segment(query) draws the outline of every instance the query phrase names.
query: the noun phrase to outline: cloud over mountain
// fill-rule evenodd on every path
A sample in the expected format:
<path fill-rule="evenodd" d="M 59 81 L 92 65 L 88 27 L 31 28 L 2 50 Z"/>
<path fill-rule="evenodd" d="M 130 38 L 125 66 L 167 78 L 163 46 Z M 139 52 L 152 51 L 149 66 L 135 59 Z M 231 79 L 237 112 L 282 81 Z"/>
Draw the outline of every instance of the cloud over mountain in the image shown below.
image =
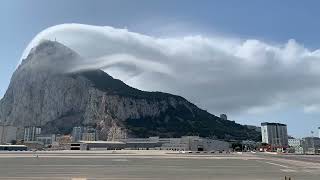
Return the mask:
<path fill-rule="evenodd" d="M 114 77 L 122 80 L 129 85 L 143 90 L 162 91 L 177 94 L 185 97 L 201 107 L 215 113 L 226 112 L 259 113 L 291 106 L 298 107 L 308 113 L 320 111 L 320 85 L 319 81 L 320 73 L 320 50 L 311 50 L 291 39 L 286 44 L 272 44 L 253 39 L 242 40 L 225 37 L 206 37 L 201 35 L 180 37 L 160 38 L 132 32 L 124 29 L 76 24 L 62 24 L 47 29 L 37 35 L 24 52 L 23 58 L 27 56 L 31 48 L 38 44 L 43 39 L 57 40 L 79 53 L 83 58 L 74 66 L 70 67 L 68 71 L 77 71 L 87 69 L 102 69 Z"/>

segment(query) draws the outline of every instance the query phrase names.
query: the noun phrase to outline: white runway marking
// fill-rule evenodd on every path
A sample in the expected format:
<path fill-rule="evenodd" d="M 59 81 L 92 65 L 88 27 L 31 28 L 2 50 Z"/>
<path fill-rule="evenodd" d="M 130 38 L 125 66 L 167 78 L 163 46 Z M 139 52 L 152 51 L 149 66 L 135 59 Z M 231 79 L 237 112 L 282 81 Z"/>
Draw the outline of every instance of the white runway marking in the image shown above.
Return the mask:
<path fill-rule="evenodd" d="M 63 164 L 59 165 L 40 165 L 42 166 L 36 165 L 25 165 L 23 166 L 32 167 L 40 167 L 38 168 L 45 167 L 101 167 L 110 166 L 114 166 L 112 165 L 88 165 L 90 164 L 86 165 L 85 164 L 83 165 L 72 165 L 74 164 L 70 165 Z"/>
<path fill-rule="evenodd" d="M 282 167 L 286 168 L 290 168 L 289 167 L 284 165 L 271 162 L 265 162 L 265 163 L 273 165 Z"/>
<path fill-rule="evenodd" d="M 112 161 L 117 162 L 128 162 L 128 159 L 112 159 Z"/>
<path fill-rule="evenodd" d="M 292 169 L 291 170 L 289 166 L 284 165 L 271 162 L 263 161 L 258 161 L 261 162 L 272 165 L 282 167 L 286 169 L 280 169 L 280 171 L 285 172 L 297 172 L 297 170 Z"/>
<path fill-rule="evenodd" d="M 15 180 L 19 179 L 28 180 L 42 180 L 46 179 L 57 180 L 77 180 L 76 178 L 68 177 L 55 177 L 43 176 L 25 177 L 1 177 L 0 175 L 0 179 L 3 180 L 7 180 L 11 179 Z M 145 180 L 154 179 L 158 179 L 160 178 L 148 177 L 149 178 L 141 177 L 136 177 L 138 178 L 132 177 L 88 177 L 83 180 L 85 180 L 89 179 L 102 180 Z M 79 178 L 78 180 L 80 180 Z"/>
<path fill-rule="evenodd" d="M 49 174 L 47 175 L 51 174 L 49 175 L 53 174 L 66 175 L 77 175 L 83 173 L 81 172 L 56 172 L 52 171 L 52 172 L 47 171 L 44 171 L 40 172 L 20 172 L 22 173 L 18 172 L 15 174 Z"/>
<path fill-rule="evenodd" d="M 116 167 L 117 165 L 108 164 L 104 165 L 68 165 L 64 164 L 62 165 L 40 165 L 42 166 L 36 165 L 25 165 L 24 164 L 25 168 L 29 168 L 33 169 L 35 167 L 39 168 L 44 167 L 51 167 L 51 169 L 63 169 L 67 167 L 75 168 L 76 169 L 80 168 L 84 168 L 86 169 L 92 167 L 99 168 L 112 167 Z M 201 166 L 199 167 L 206 168 L 255 168 L 260 166 L 242 165 L 207 165 L 205 166 Z M 164 164 L 166 165 L 156 165 L 156 167 L 164 167 L 177 168 L 181 167 L 185 168 L 187 166 L 181 165 L 168 165 Z M 145 167 L 145 165 L 141 165 L 135 164 L 133 165 L 125 165 L 128 166 L 141 167 Z"/>
<path fill-rule="evenodd" d="M 284 165 L 271 162 L 263 161 L 257 161 L 260 162 L 267 163 L 268 164 L 281 167 L 285 168 L 289 168 L 289 166 Z"/>
<path fill-rule="evenodd" d="M 286 172 L 298 172 L 296 170 L 290 169 L 280 169 L 281 171 Z"/>
<path fill-rule="evenodd" d="M 59 158 L 80 159 L 100 159 L 104 158 L 109 159 L 129 159 L 133 158 L 144 159 L 161 159 L 165 158 L 170 159 L 227 159 L 234 160 L 238 159 L 243 160 L 260 160 L 263 158 L 251 156 L 253 157 L 245 156 L 247 157 L 236 156 L 231 154 L 231 155 L 200 155 L 178 154 L 164 154 L 166 153 L 152 155 L 154 154 L 143 154 L 139 153 L 135 154 L 134 153 L 122 154 L 99 153 L 98 154 L 88 153 L 87 154 L 81 153 L 69 153 L 65 152 L 57 153 L 43 153 L 45 152 L 37 154 L 39 159 L 48 158 Z M 0 152 L 0 158 L 36 158 L 31 154 L 24 153 L 8 154 L 1 154 Z"/>

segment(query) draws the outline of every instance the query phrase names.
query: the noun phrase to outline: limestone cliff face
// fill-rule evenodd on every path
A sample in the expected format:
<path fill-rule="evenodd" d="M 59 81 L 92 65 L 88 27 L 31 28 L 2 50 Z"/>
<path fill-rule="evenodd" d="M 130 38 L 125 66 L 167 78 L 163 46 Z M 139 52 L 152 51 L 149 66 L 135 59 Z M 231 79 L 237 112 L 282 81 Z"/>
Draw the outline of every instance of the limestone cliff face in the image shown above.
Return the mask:
<path fill-rule="evenodd" d="M 170 137 L 175 136 L 188 135 L 216 136 L 220 138 L 247 139 L 253 139 L 259 135 L 243 126 L 230 121 L 225 121 L 198 108 L 194 105 L 181 97 L 169 94 L 158 92 L 145 92 L 128 86 L 119 80 L 113 78 L 101 70 L 94 70 L 72 73 L 68 72 L 68 68 L 73 66 L 81 57 L 75 52 L 67 47 L 57 42 L 45 41 L 32 50 L 29 55 L 21 64 L 13 75 L 8 89 L 4 97 L 0 102 L 0 120 L 4 123 L 22 127 L 30 125 L 42 126 L 45 132 L 50 133 L 70 133 L 72 127 L 82 125 L 92 125 L 103 130 L 115 125 L 126 128 L 131 136 L 148 136 L 157 135 Z"/>

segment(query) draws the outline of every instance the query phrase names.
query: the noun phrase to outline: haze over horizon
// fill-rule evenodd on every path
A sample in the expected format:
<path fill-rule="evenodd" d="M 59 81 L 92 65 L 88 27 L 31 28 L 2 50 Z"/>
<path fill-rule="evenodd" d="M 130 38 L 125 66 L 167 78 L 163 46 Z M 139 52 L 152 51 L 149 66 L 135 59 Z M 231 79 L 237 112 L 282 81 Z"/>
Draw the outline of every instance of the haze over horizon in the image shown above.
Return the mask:
<path fill-rule="evenodd" d="M 76 51 L 88 61 L 79 63 L 79 69 L 94 68 L 102 68 L 111 75 L 122 80 L 129 85 L 143 90 L 154 91 L 162 91 L 183 96 L 200 107 L 216 115 L 226 113 L 233 120 L 240 123 L 258 125 L 263 121 L 287 123 L 290 135 L 301 137 L 310 135 L 311 130 L 315 131 L 320 124 L 320 85 L 318 80 L 320 75 L 320 40 L 315 34 L 320 30 L 320 25 L 312 23 L 308 18 L 313 17 L 312 13 L 318 13 L 314 4 L 305 7 L 292 3 L 292 8 L 287 8 L 285 3 L 266 3 L 265 7 L 273 9 L 273 12 L 262 11 L 263 6 L 253 3 L 245 4 L 237 4 L 240 8 L 236 10 L 221 2 L 208 2 L 211 6 L 206 7 L 202 4 L 193 4 L 189 2 L 179 1 L 172 3 L 168 1 L 153 3 L 147 2 L 122 6 L 118 2 L 112 1 L 102 3 L 79 1 L 76 9 L 71 5 L 76 1 L 61 2 L 63 1 L 45 3 L 33 1 L 19 3 L 14 1 L 3 3 L 0 10 L 1 20 L 4 24 L 3 31 L 0 35 L 4 40 L 0 48 L 5 50 L 1 53 L 2 64 L 1 73 L 0 98 L 5 93 L 12 73 L 19 62 L 22 53 L 32 39 L 56 39 Z M 248 10 L 260 12 L 258 17 L 249 17 Z M 39 32 L 51 26 L 55 26 L 37 36 Z M 23 56 L 27 55 L 28 51 L 35 44 L 31 43 Z M 223 11 L 222 9 L 233 11 L 233 15 Z M 96 9 L 95 13 L 91 13 L 90 8 Z M 70 22 L 75 22 L 80 24 L 64 24 Z M 137 12 L 137 8 L 145 9 Z M 189 13 L 183 14 L 187 8 Z M 45 19 L 41 14 L 47 14 Z M 286 26 L 281 25 L 286 22 Z"/>

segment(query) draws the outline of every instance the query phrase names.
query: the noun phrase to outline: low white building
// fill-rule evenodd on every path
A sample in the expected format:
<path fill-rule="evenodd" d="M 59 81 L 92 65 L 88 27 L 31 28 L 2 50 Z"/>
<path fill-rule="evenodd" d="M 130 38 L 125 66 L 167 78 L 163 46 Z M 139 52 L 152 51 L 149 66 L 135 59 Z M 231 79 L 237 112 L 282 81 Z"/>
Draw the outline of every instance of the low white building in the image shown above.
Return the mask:
<path fill-rule="evenodd" d="M 56 140 L 56 135 L 54 134 L 50 134 L 48 135 L 37 135 L 36 140 L 38 142 L 40 142 L 44 145 L 48 145 L 53 144 Z"/>
<path fill-rule="evenodd" d="M 72 133 L 72 142 L 87 141 L 95 141 L 99 140 L 97 130 L 92 127 L 84 127 L 80 126 L 78 127 L 74 127 Z"/>
<path fill-rule="evenodd" d="M 302 140 L 300 139 L 288 139 L 288 144 L 291 148 L 292 147 L 302 146 Z"/>
<path fill-rule="evenodd" d="M 301 139 L 290 138 L 292 139 L 288 139 L 288 144 L 290 149 L 289 150 L 290 153 L 301 154 L 303 154 L 304 153 L 303 148 L 303 140 Z"/>

